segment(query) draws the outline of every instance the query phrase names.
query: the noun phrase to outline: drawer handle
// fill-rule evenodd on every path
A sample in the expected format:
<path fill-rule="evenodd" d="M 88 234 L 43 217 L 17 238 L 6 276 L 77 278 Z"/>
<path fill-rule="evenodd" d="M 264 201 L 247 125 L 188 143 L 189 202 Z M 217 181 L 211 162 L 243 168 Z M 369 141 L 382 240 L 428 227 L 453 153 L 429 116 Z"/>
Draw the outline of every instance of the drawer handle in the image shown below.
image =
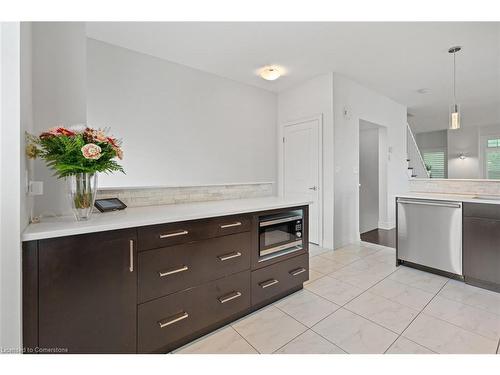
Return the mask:
<path fill-rule="evenodd" d="M 174 274 L 186 271 L 190 268 L 184 264 L 183 266 L 179 268 L 173 269 L 163 272 L 159 272 L 159 277 L 163 277 Z"/>
<path fill-rule="evenodd" d="M 183 320 L 189 317 L 189 314 L 186 312 L 182 312 L 180 313 L 173 316 L 174 317 L 167 318 L 158 322 L 160 328 L 164 328 L 170 325 Z"/>
<path fill-rule="evenodd" d="M 289 272 L 291 276 L 297 276 L 307 271 L 306 270 L 306 269 L 302 267 L 295 269 Z"/>
<path fill-rule="evenodd" d="M 173 237 L 179 236 L 186 235 L 189 233 L 187 230 L 182 230 L 182 231 L 166 234 L 162 234 L 158 237 L 161 239 Z"/>
<path fill-rule="evenodd" d="M 230 301 L 240 297 L 242 296 L 242 293 L 237 291 L 233 292 L 228 295 L 218 298 L 219 302 L 222 304 L 223 304 Z"/>
<path fill-rule="evenodd" d="M 240 226 L 243 224 L 240 222 L 235 222 L 235 223 L 220 225 L 220 228 L 223 229 L 234 227 Z"/>
<path fill-rule="evenodd" d="M 130 272 L 134 272 L 134 240 L 130 240 L 129 243 L 129 270 Z"/>
<path fill-rule="evenodd" d="M 279 283 L 279 281 L 275 279 L 271 279 L 258 284 L 260 285 L 259 286 L 264 289 L 274 285 L 278 283 Z"/>
<path fill-rule="evenodd" d="M 240 252 L 235 252 L 227 254 L 218 256 L 218 258 L 220 261 L 224 261 L 239 257 L 242 255 Z"/>

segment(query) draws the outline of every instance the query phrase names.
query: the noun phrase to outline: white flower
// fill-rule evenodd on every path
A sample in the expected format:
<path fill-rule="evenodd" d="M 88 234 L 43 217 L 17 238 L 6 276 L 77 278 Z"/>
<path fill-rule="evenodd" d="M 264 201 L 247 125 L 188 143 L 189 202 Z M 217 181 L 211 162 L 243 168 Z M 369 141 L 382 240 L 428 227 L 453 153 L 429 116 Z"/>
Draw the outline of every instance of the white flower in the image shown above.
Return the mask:
<path fill-rule="evenodd" d="M 87 159 L 96 160 L 100 158 L 101 156 L 101 149 L 99 146 L 92 143 L 91 143 L 84 145 L 81 149 L 83 156 Z"/>
<path fill-rule="evenodd" d="M 83 124 L 76 124 L 69 127 L 70 130 L 76 133 L 83 133 L 87 127 Z"/>

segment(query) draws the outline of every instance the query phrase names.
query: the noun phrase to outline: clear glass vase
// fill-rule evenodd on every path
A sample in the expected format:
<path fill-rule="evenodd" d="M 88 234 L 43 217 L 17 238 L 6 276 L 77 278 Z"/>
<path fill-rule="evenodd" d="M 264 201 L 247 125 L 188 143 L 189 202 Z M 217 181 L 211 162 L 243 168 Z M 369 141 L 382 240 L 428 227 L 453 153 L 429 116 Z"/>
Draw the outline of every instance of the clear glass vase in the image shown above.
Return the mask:
<path fill-rule="evenodd" d="M 76 220 L 83 221 L 90 219 L 92 213 L 97 190 L 97 173 L 77 173 L 79 174 L 72 175 L 66 178 L 67 181 L 68 197 L 75 216 Z"/>

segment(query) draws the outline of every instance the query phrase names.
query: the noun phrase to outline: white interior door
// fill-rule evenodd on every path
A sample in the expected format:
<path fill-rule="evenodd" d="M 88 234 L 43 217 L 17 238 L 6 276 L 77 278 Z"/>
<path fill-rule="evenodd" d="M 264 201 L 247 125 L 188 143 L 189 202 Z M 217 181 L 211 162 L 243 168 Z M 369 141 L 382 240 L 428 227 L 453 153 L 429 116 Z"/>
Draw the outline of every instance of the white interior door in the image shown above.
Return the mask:
<path fill-rule="evenodd" d="M 307 196 L 312 202 L 309 209 L 309 241 L 313 243 L 319 244 L 321 236 L 321 194 L 320 190 L 321 146 L 321 138 L 320 119 L 300 122 L 284 126 L 283 165 L 283 170 L 284 196 L 297 195 Z"/>

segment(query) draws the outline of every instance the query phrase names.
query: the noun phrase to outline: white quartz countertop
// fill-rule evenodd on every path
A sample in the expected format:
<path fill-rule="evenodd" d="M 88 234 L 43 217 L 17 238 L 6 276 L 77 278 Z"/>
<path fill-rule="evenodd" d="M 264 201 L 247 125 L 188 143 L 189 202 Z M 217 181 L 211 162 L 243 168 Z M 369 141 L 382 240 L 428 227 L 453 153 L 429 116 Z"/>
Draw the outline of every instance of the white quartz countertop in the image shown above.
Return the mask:
<path fill-rule="evenodd" d="M 500 195 L 495 199 L 493 199 L 497 196 L 491 196 L 478 194 L 454 194 L 432 193 L 423 193 L 411 192 L 395 195 L 400 198 L 419 199 L 438 200 L 459 202 L 476 203 L 493 204 L 500 205 Z M 475 197 L 481 197 L 479 199 Z"/>
<path fill-rule="evenodd" d="M 94 213 L 90 220 L 78 222 L 71 216 L 48 218 L 43 219 L 40 223 L 30 224 L 23 233 L 21 241 L 27 241 L 112 230 L 142 226 L 191 220 L 276 209 L 296 206 L 307 205 L 311 203 L 307 198 L 301 197 L 286 198 L 274 197 L 230 200 L 156 206 L 129 208 L 122 211 L 103 213 Z"/>

